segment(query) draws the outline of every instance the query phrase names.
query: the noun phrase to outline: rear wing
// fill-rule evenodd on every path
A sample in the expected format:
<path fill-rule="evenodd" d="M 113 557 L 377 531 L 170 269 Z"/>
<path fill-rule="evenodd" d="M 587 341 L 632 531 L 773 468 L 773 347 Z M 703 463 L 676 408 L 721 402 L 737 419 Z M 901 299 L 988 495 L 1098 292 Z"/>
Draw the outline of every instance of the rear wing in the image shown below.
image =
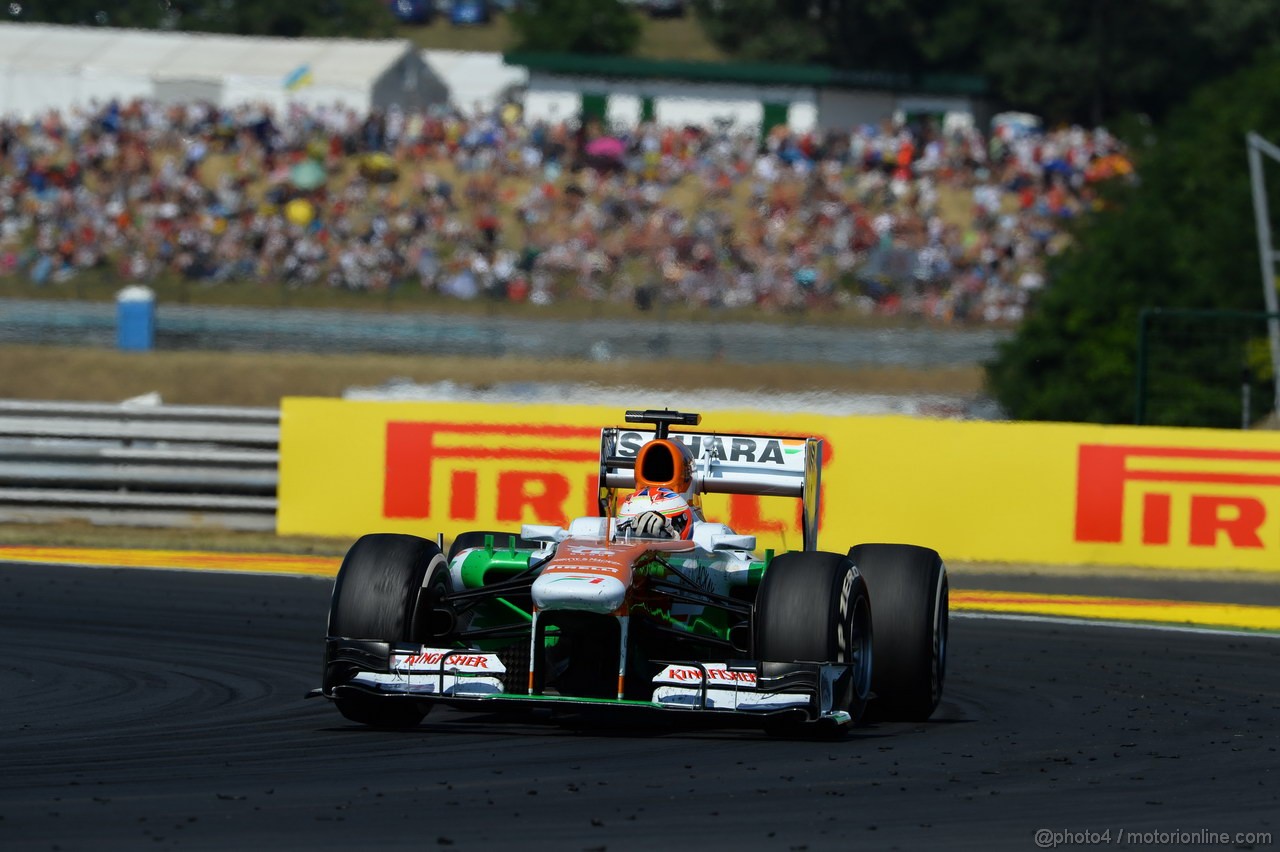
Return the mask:
<path fill-rule="evenodd" d="M 656 437 L 665 437 L 689 447 L 694 460 L 693 489 L 696 493 L 798 497 L 803 503 L 803 546 L 805 550 L 816 550 L 820 501 L 820 483 L 823 441 L 817 438 L 694 432 L 670 432 L 661 426 L 658 430 L 609 427 L 602 430 L 600 453 L 600 513 L 612 516 L 616 490 L 635 488 L 635 458 L 642 445 Z"/>

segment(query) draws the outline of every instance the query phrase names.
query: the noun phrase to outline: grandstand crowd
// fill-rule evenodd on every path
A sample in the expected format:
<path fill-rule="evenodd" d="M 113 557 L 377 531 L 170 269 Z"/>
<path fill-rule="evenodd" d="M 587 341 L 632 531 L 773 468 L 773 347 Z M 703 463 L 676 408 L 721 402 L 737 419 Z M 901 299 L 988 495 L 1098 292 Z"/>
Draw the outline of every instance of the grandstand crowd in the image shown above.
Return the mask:
<path fill-rule="evenodd" d="M 51 288 L 93 269 L 106 269 L 122 281 L 147 283 L 169 275 L 209 286 L 228 281 L 372 291 L 417 286 L 452 298 L 525 301 L 614 300 L 648 308 L 670 303 L 796 311 L 852 306 L 865 312 L 961 323 L 1017 322 L 1043 281 L 1043 261 L 1068 241 L 1067 223 L 1096 205 L 1098 183 L 1131 172 L 1123 148 L 1106 130 L 1074 127 L 1047 132 L 1007 125 L 988 135 L 964 125 L 945 132 L 931 124 L 863 126 L 838 133 L 794 133 L 778 127 L 764 137 L 715 127 L 601 127 L 593 122 L 525 123 L 512 106 L 478 118 L 449 112 L 356 114 L 348 110 L 291 108 L 280 116 L 253 105 L 226 111 L 200 102 L 177 107 L 137 101 L 46 115 L 28 122 L 0 118 L 0 276 L 18 276 Z"/>

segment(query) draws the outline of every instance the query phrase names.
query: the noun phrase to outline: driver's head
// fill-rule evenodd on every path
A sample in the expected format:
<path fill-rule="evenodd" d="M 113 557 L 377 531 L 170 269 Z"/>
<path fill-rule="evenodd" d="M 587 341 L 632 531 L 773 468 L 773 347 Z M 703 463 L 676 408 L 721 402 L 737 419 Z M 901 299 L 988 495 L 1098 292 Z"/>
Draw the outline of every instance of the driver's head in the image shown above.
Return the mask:
<path fill-rule="evenodd" d="M 617 529 L 619 535 L 646 538 L 688 539 L 692 537 L 694 516 L 688 502 L 679 494 L 667 488 L 658 486 L 646 486 L 631 494 L 623 503 L 619 512 Z"/>

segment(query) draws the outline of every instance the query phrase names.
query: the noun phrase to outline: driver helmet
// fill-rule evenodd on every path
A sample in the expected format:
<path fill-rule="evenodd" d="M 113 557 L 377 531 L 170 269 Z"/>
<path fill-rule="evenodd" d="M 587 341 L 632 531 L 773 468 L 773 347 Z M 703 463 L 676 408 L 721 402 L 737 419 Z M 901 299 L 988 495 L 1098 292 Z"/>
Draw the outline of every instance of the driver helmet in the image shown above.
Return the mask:
<path fill-rule="evenodd" d="M 683 496 L 668 488 L 659 486 L 646 486 L 632 493 L 620 506 L 617 528 L 619 534 L 647 538 L 665 538 L 689 540 L 692 536 L 694 521 L 693 510 Z"/>

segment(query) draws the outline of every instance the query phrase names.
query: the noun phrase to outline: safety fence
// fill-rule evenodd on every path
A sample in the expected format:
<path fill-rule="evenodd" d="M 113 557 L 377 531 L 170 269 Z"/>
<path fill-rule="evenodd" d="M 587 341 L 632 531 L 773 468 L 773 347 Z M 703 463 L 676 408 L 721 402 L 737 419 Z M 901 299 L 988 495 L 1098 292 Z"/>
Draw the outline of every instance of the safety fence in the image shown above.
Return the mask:
<path fill-rule="evenodd" d="M 0 521 L 13 522 L 78 519 L 100 524 L 163 526 L 211 526 L 230 529 L 274 530 L 277 502 L 280 424 L 279 409 L 167 405 L 0 401 Z"/>

